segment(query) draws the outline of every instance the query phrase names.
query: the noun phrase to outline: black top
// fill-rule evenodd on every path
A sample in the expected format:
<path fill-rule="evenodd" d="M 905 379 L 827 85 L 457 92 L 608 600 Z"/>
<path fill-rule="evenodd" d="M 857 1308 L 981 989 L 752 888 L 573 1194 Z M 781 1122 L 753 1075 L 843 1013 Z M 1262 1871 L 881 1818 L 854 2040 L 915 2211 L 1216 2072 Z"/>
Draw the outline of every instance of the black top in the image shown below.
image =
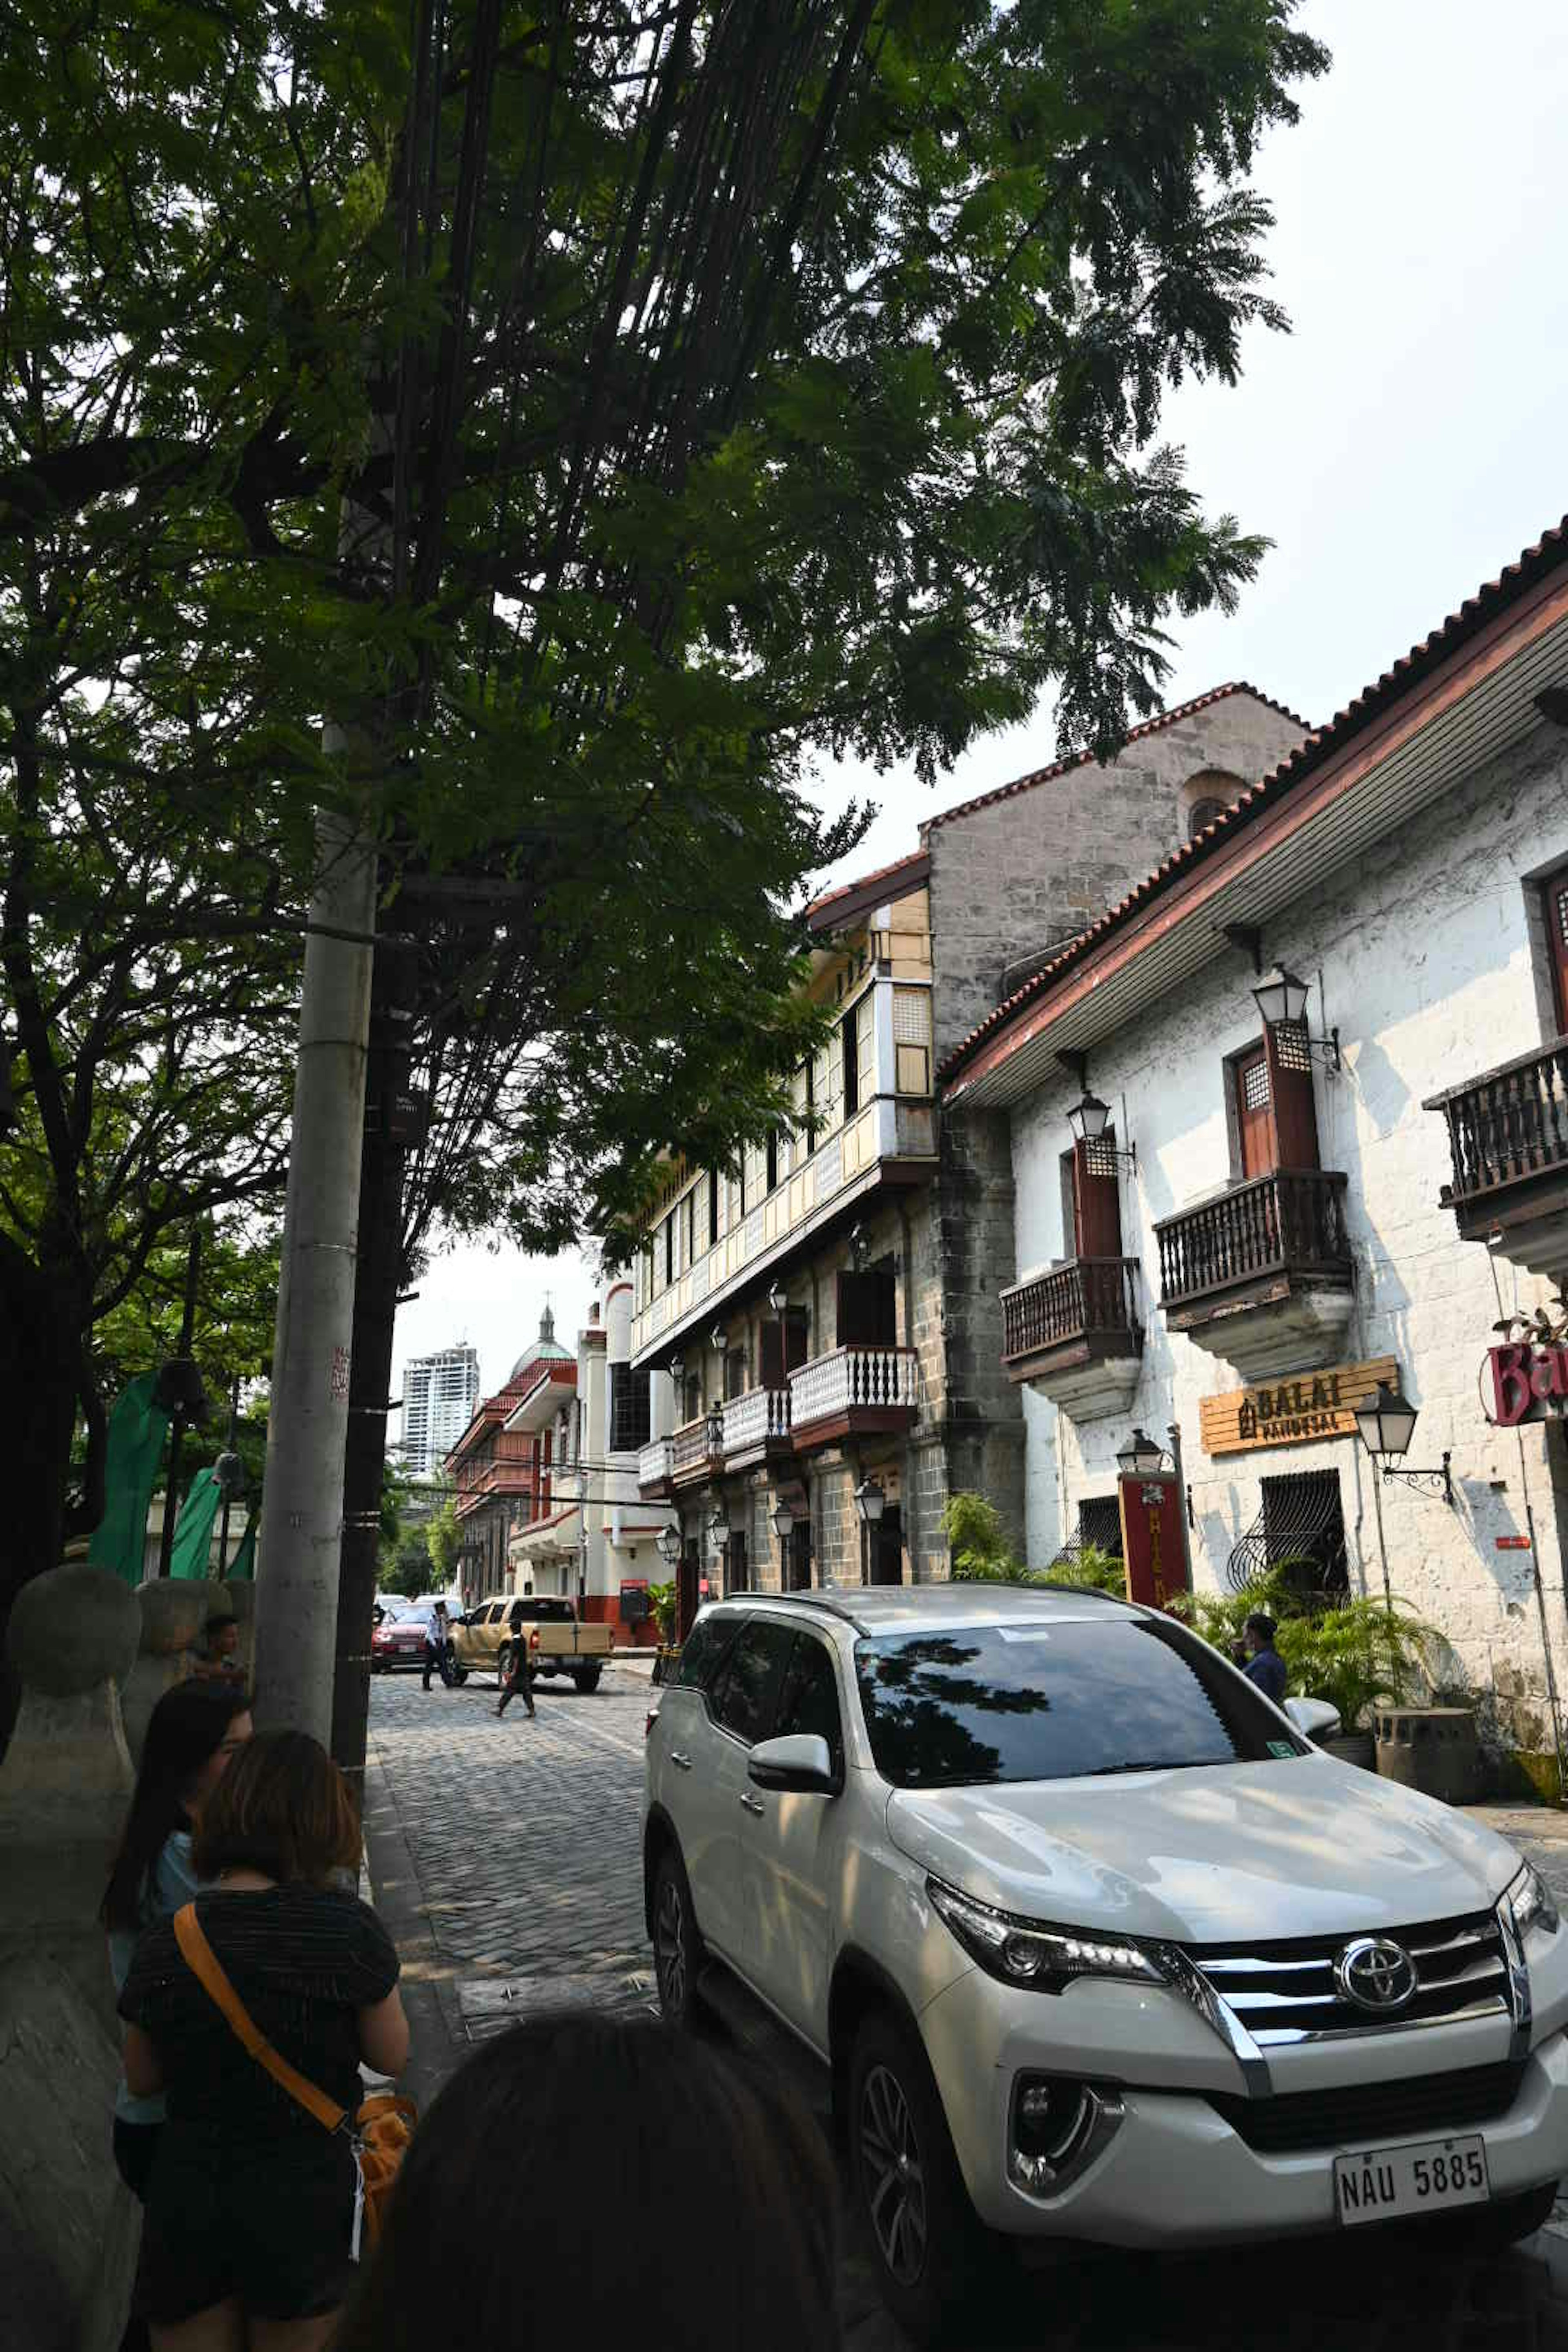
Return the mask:
<path fill-rule="evenodd" d="M 1282 1704 L 1287 1691 L 1289 1676 L 1284 1661 L 1271 1645 L 1253 1655 L 1243 1669 L 1248 1678 L 1277 1705 Z"/>
<path fill-rule="evenodd" d="M 255 2024 L 283 2057 L 320 2090 L 353 2114 L 363 2097 L 355 2011 L 383 2000 L 396 1983 L 400 1967 L 394 1944 L 373 1911 L 353 1895 L 297 1885 L 254 1892 L 212 1888 L 197 1896 L 197 1915 L 210 1945 Z M 252 2143 L 305 2133 L 320 2143 L 327 2138 L 321 2126 L 251 2058 L 180 1953 L 171 1918 L 147 1930 L 137 1945 L 119 2002 L 120 2014 L 150 2035 L 163 2067 L 169 2122 Z"/>

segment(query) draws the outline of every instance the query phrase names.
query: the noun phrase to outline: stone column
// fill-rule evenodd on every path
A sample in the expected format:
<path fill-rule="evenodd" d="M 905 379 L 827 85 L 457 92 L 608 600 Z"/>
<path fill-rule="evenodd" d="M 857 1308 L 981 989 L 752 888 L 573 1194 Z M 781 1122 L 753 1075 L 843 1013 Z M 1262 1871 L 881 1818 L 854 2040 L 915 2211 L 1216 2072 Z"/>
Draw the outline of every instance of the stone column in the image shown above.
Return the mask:
<path fill-rule="evenodd" d="M 123 2326 L 138 2242 L 140 2210 L 114 2168 L 110 2134 L 121 2053 L 104 1935 L 96 1916 L 133 1783 L 119 1698 L 136 1660 L 142 1622 L 135 1595 L 112 1574 L 76 1564 L 45 1572 L 22 1589 L 12 1612 L 5 1647 L 24 1692 L 16 1726 L 0 1773 L 0 2244 L 5 2248 L 6 2352 L 112 2352 Z"/>
<path fill-rule="evenodd" d="M 136 1589 L 141 1622 L 139 1652 L 122 1696 L 121 1708 L 125 1738 L 133 1765 L 139 1769 L 148 1722 L 160 1697 L 192 1673 L 192 1652 L 199 1643 L 215 1587 L 204 1581 L 167 1579 L 148 1580 Z"/>

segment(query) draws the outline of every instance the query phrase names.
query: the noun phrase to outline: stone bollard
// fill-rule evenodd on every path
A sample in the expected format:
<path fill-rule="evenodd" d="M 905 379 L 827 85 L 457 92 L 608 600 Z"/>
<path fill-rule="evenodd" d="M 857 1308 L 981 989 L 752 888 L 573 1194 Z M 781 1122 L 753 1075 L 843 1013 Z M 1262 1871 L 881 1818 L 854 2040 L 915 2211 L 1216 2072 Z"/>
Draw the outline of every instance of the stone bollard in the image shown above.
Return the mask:
<path fill-rule="evenodd" d="M 0 1771 L 0 2245 L 5 2249 L 5 2352 L 113 2352 L 122 2326 L 135 2264 L 141 2210 L 114 2168 L 110 2132 L 121 2053 L 105 1940 L 96 1915 L 133 1783 L 119 1702 L 136 1659 L 142 1621 L 134 1593 L 108 1572 L 76 1564 L 47 1571 L 25 1586 L 14 1604 L 5 1645 L 24 1692 L 15 1731 Z"/>
<path fill-rule="evenodd" d="M 256 1584 L 251 1580 L 240 1580 L 231 1582 L 226 1580 L 207 1588 L 215 1597 L 214 1607 L 226 1610 L 236 1618 L 239 1637 L 239 1659 L 247 1685 L 253 1682 L 256 1631 Z"/>
<path fill-rule="evenodd" d="M 133 1764 L 139 1768 L 148 1723 L 159 1698 L 192 1673 L 192 1653 L 199 1643 L 215 1587 L 197 1581 L 166 1579 L 147 1580 L 135 1591 L 141 1619 L 139 1653 L 122 1697 L 121 1709 L 127 1744 Z"/>

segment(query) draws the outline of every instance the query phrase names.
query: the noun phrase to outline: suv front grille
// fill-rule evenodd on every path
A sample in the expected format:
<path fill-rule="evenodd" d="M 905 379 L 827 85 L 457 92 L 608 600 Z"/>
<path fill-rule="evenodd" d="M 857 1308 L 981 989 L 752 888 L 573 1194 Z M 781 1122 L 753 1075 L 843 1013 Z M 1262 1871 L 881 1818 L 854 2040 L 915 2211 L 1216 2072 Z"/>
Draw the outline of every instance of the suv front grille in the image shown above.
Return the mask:
<path fill-rule="evenodd" d="M 1500 2117 L 1510 2109 L 1521 2082 L 1525 2063 L 1507 2061 L 1489 2065 L 1423 2075 L 1407 2080 L 1282 2095 L 1253 2100 L 1239 2095 L 1208 2094 L 1208 2103 L 1255 2151 L 1277 2155 L 1384 2142 L 1421 2134 L 1440 2137 Z"/>
<path fill-rule="evenodd" d="M 1227 1945 L 1186 1946 L 1184 1949 L 1262 2050 L 1320 2035 L 1385 2031 L 1401 2026 L 1510 2012 L 1508 1969 L 1496 1914 L 1484 1913 L 1381 1932 L 1404 1948 L 1416 1966 L 1417 1990 L 1406 2005 L 1392 2015 L 1373 2014 L 1343 1998 L 1335 1980 L 1334 1965 L 1355 1936 L 1345 1933 L 1238 1947 Z"/>

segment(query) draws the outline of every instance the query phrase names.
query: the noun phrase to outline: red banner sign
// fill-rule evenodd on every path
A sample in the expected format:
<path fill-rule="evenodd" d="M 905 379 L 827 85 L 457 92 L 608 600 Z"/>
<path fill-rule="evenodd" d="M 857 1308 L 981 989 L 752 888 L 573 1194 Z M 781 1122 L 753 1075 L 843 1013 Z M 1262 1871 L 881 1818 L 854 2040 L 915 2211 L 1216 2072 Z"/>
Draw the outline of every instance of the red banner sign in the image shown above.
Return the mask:
<path fill-rule="evenodd" d="M 1526 1421 L 1563 1416 L 1568 1401 L 1568 1347 L 1511 1343 L 1489 1349 L 1483 1373 L 1483 1403 L 1490 1420 L 1500 1427 L 1514 1427 Z"/>
<path fill-rule="evenodd" d="M 1120 1513 L 1129 1600 L 1163 1610 L 1173 1596 L 1188 1589 L 1181 1517 L 1183 1505 L 1180 1486 L 1173 1474 L 1161 1473 L 1152 1476 L 1127 1475 L 1119 1479 Z"/>

